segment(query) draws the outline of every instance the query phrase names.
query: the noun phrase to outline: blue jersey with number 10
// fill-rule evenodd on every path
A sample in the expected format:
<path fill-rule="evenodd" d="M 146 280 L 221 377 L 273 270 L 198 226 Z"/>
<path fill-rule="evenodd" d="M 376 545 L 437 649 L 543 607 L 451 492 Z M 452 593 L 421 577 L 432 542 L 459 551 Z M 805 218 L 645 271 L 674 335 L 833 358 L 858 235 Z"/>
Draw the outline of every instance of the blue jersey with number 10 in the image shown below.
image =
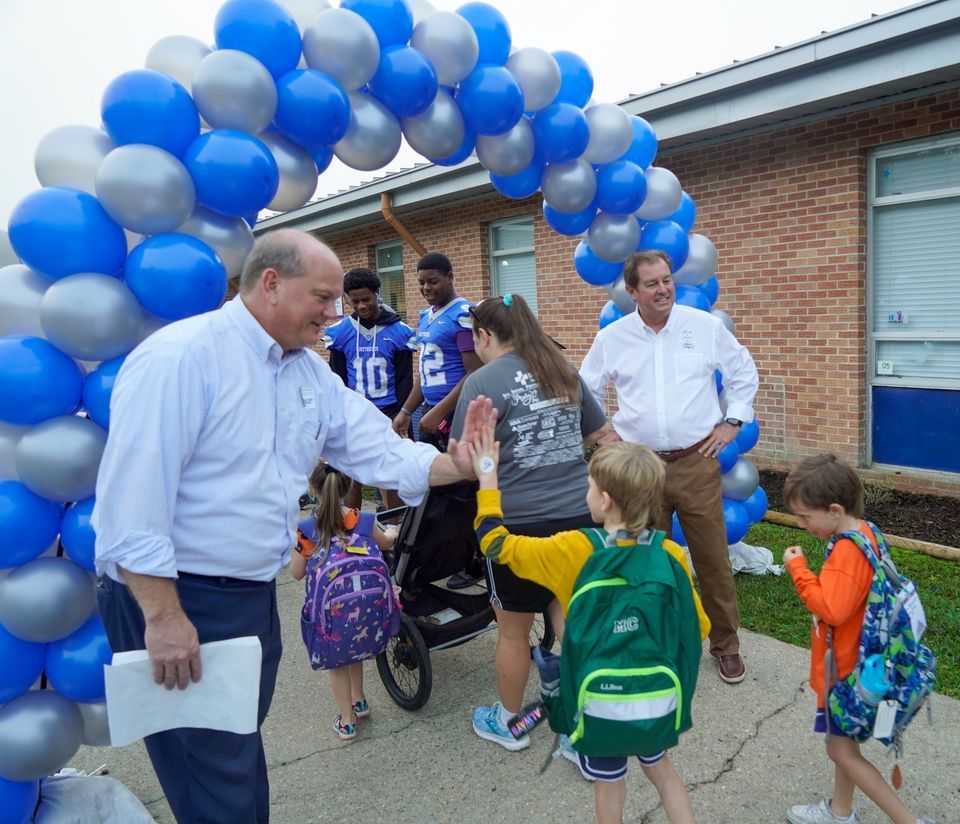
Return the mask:
<path fill-rule="evenodd" d="M 457 297 L 437 312 L 429 308 L 420 311 L 416 340 L 419 348 L 420 383 L 425 402 L 434 407 L 459 383 L 466 373 L 461 352 L 457 345 L 457 333 L 473 331 L 469 313 L 470 301 Z"/>

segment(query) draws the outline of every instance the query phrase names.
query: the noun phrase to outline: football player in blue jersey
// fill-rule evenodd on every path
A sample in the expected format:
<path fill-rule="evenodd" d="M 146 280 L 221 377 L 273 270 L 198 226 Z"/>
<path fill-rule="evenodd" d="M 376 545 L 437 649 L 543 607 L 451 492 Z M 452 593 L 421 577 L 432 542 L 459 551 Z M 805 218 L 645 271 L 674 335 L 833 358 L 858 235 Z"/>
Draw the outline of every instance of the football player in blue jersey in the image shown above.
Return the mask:
<path fill-rule="evenodd" d="M 379 297 L 381 283 L 376 273 L 366 268 L 357 268 L 344 273 L 344 291 L 354 312 L 325 330 L 324 344 L 329 354 L 329 365 L 347 386 L 365 396 L 385 415 L 393 420 L 400 410 L 402 401 L 411 394 L 413 383 L 412 359 L 416 344 L 414 330 L 391 308 L 381 303 Z M 389 509 L 402 505 L 396 491 L 380 490 L 384 503 Z M 360 507 L 361 491 L 359 485 L 353 484 L 345 500 L 347 506 Z"/>

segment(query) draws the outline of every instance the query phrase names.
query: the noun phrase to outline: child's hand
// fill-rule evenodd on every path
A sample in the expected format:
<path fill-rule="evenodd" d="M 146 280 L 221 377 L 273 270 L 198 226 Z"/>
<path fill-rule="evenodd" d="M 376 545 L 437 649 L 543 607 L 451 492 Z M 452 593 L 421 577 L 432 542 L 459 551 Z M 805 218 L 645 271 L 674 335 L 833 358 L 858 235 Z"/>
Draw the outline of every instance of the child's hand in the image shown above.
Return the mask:
<path fill-rule="evenodd" d="M 783 563 L 785 566 L 788 562 L 797 557 L 804 557 L 803 549 L 799 546 L 791 546 L 784 551 L 783 558 Z"/>
<path fill-rule="evenodd" d="M 484 488 L 495 488 L 497 484 L 497 470 L 499 462 L 499 442 L 494 440 L 494 424 L 487 420 L 479 427 L 475 437 L 469 447 L 472 465 L 479 481 Z"/>

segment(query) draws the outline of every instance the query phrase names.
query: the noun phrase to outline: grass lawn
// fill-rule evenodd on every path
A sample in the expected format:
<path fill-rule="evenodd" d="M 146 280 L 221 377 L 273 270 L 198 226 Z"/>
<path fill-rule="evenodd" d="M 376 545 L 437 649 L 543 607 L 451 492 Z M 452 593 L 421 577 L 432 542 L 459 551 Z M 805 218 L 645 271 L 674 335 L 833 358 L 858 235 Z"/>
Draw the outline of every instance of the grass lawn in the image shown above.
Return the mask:
<path fill-rule="evenodd" d="M 938 672 L 937 692 L 960 699 L 960 612 L 957 605 L 957 598 L 960 591 L 960 564 L 909 551 L 893 548 L 892 553 L 898 570 L 917 584 L 929 625 L 923 640 L 937 656 Z M 788 574 L 756 576 L 741 574 L 735 575 L 742 627 L 803 647 L 809 647 L 811 619 L 798 597 Z M 775 562 L 780 563 L 784 548 L 797 544 L 803 547 L 810 568 L 818 572 L 823 562 L 825 544 L 802 530 L 761 522 L 752 528 L 745 539 L 748 544 L 768 547 L 773 553 Z"/>

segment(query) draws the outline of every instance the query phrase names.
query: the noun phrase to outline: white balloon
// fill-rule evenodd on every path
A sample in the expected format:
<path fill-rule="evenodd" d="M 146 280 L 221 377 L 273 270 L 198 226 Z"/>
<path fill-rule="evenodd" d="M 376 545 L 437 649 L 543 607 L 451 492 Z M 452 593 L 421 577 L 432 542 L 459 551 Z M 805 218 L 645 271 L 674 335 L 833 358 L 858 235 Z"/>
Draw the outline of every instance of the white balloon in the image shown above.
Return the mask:
<path fill-rule="evenodd" d="M 201 206 L 197 206 L 190 218 L 174 231 L 196 237 L 211 246 L 220 258 L 227 270 L 228 279 L 238 277 L 254 243 L 254 237 L 251 229 L 244 219 L 225 216 Z M 168 321 L 161 321 L 162 326 Z"/>
<path fill-rule="evenodd" d="M 297 23 L 302 34 L 307 27 L 319 13 L 330 8 L 331 6 L 328 0 L 280 0 L 280 4 L 288 11 Z"/>
<path fill-rule="evenodd" d="M 434 68 L 440 85 L 451 86 L 463 79 L 475 68 L 479 54 L 479 42 L 475 31 L 468 21 L 458 14 L 448 11 L 435 11 L 416 25 L 409 43 L 426 56 Z"/>
<path fill-rule="evenodd" d="M 583 157 L 594 164 L 605 164 L 613 162 L 622 156 L 630 146 L 633 138 L 633 130 L 629 114 L 618 105 L 606 103 L 602 103 L 588 107 L 584 112 L 590 131 L 590 139 Z"/>
<path fill-rule="evenodd" d="M 81 125 L 66 125 L 57 128 L 46 134 L 37 145 L 34 157 L 35 172 L 42 186 L 58 186 L 77 189 L 92 194 L 96 194 L 96 177 L 103 159 L 117 147 L 109 136 L 99 129 Z"/>
<path fill-rule="evenodd" d="M 199 111 L 207 123 L 214 128 L 236 129 L 256 135 L 266 128 L 274 118 L 277 105 L 277 89 L 272 76 L 262 63 L 247 53 L 231 49 L 222 49 L 213 52 L 203 59 L 197 68 L 193 78 L 192 93 Z"/>
<path fill-rule="evenodd" d="M 418 25 L 424 19 L 435 11 L 435 7 L 427 0 L 407 0 L 407 4 L 412 13 L 414 26 Z"/>
<path fill-rule="evenodd" d="M 43 336 L 39 318 L 40 304 L 44 294 L 53 282 L 25 265 L 17 263 L 0 268 L 0 336 L 14 335 Z"/>
<path fill-rule="evenodd" d="M 512 53 L 506 63 L 506 68 L 513 74 L 523 91 L 525 111 L 532 112 L 538 111 L 550 105 L 556 97 L 561 85 L 561 71 L 559 65 L 553 55 L 542 49 L 531 47 L 525 47 Z"/>
<path fill-rule="evenodd" d="M 379 170 L 393 160 L 400 148 L 402 135 L 399 123 L 393 115 L 381 102 L 364 92 L 349 92 L 350 111 L 350 122 L 345 136 L 333 146 L 334 154 L 349 167 L 363 171 Z"/>
<path fill-rule="evenodd" d="M 267 206 L 269 210 L 285 212 L 298 208 L 306 203 L 315 193 L 318 181 L 317 166 L 312 156 L 308 151 L 277 134 L 271 133 L 264 133 L 257 136 L 273 155 L 279 170 L 279 184 L 276 194 Z"/>
<path fill-rule="evenodd" d="M 684 263 L 674 274 L 674 279 L 676 283 L 688 285 L 701 285 L 711 278 L 716 270 L 718 259 L 718 254 L 714 245 L 706 236 L 696 233 L 688 233 L 689 249 L 688 255 Z"/>
<path fill-rule="evenodd" d="M 440 88 L 432 104 L 421 114 L 400 120 L 403 134 L 410 146 L 425 158 L 441 159 L 451 156 L 462 144 L 465 133 L 465 125 L 461 111 L 451 95 L 445 89 Z"/>
<path fill-rule="evenodd" d="M 650 166 L 644 173 L 647 184 L 647 194 L 642 204 L 635 214 L 639 219 L 646 221 L 653 221 L 668 218 L 679 206 L 682 194 L 681 184 L 674 174 L 665 168 Z"/>
<path fill-rule="evenodd" d="M 533 158 L 535 150 L 535 138 L 528 118 L 522 117 L 517 124 L 507 132 L 494 136 L 478 134 L 476 138 L 476 152 L 481 163 L 490 173 L 500 175 L 511 175 L 516 174 L 528 166 Z"/>
<path fill-rule="evenodd" d="M 359 15 L 347 9 L 332 8 L 321 12 L 312 20 L 303 33 L 303 55 L 308 66 L 332 76 L 348 92 L 362 88 L 375 74 L 379 65 L 380 51 L 378 39 L 372 27 Z"/>
<path fill-rule="evenodd" d="M 107 435 L 106 431 L 91 420 L 72 415 L 65 415 L 48 419 L 34 426 L 20 438 L 15 449 L 15 465 L 22 483 L 37 495 L 58 502 L 81 500 L 94 494 L 97 474 Z"/>
<path fill-rule="evenodd" d="M 183 35 L 172 35 L 161 39 L 153 45 L 146 56 L 145 67 L 165 74 L 177 81 L 189 91 L 191 87 L 194 74 L 198 65 L 212 50 L 208 45 L 195 38 Z"/>

